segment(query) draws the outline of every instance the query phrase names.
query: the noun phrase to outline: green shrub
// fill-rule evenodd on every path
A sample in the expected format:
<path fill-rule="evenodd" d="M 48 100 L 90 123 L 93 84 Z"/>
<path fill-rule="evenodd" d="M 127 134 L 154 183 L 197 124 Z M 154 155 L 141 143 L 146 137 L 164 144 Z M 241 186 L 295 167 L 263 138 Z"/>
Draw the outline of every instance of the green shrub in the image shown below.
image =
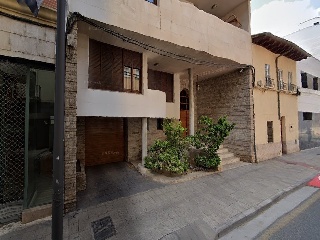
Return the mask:
<path fill-rule="evenodd" d="M 181 174 L 187 171 L 189 167 L 189 164 L 187 160 L 187 149 L 189 145 L 188 138 L 184 138 L 183 133 L 187 130 L 182 127 L 180 122 L 176 122 L 166 119 L 163 124 L 163 128 L 166 136 L 166 140 L 158 140 L 150 147 L 148 151 L 148 155 L 145 159 L 145 167 L 152 170 L 157 171 L 161 171 L 170 173 Z"/>
<path fill-rule="evenodd" d="M 227 122 L 226 116 L 219 118 L 217 123 L 214 123 L 212 119 L 206 116 L 202 116 L 199 121 L 200 126 L 201 126 L 194 136 L 190 136 L 190 140 L 192 143 L 192 145 L 198 149 L 202 149 L 204 151 L 195 157 L 194 161 L 195 161 L 196 166 L 206 168 L 215 168 L 219 166 L 221 161 L 220 157 L 218 156 L 217 151 L 224 140 L 230 133 L 230 131 L 234 128 L 235 124 Z"/>

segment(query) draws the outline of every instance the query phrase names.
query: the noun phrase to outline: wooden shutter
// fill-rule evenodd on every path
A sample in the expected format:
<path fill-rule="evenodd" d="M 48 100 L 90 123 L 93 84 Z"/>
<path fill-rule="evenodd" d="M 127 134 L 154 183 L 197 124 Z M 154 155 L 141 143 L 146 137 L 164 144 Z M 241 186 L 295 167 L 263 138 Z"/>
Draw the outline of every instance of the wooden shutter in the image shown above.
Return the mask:
<path fill-rule="evenodd" d="M 112 46 L 107 44 L 101 44 L 101 89 L 104 90 L 112 90 L 112 75 L 113 61 Z"/>
<path fill-rule="evenodd" d="M 94 89 L 100 89 L 101 81 L 100 77 L 101 67 L 101 44 L 97 41 L 90 39 L 89 42 L 89 78 L 88 87 Z"/>
<path fill-rule="evenodd" d="M 112 89 L 110 90 L 117 91 L 123 91 L 123 62 L 122 49 L 117 47 L 113 47 L 113 62 L 112 81 Z"/>

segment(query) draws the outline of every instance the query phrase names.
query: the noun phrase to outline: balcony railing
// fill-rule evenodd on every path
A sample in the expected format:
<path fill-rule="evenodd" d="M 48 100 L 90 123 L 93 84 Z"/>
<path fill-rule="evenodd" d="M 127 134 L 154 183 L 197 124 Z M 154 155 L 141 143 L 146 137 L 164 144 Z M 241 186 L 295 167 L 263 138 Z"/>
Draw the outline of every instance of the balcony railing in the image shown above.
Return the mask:
<path fill-rule="evenodd" d="M 265 87 L 268 88 L 274 88 L 275 84 L 274 86 L 274 79 L 269 78 L 271 77 L 266 77 Z"/>
<path fill-rule="evenodd" d="M 283 82 L 284 81 L 279 81 L 278 86 L 278 90 L 281 91 L 286 91 L 287 89 L 287 83 Z"/>
<path fill-rule="evenodd" d="M 295 93 L 293 94 L 297 93 L 297 86 L 295 84 L 290 84 L 288 87 L 288 91 L 291 93 Z"/>

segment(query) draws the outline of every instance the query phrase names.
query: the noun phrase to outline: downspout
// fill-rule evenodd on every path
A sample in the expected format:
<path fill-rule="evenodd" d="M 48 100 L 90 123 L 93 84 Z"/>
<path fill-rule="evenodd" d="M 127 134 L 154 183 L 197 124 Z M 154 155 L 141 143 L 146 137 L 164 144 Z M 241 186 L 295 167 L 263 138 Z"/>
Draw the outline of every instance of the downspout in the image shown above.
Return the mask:
<path fill-rule="evenodd" d="M 254 102 L 253 89 L 255 85 L 255 70 L 254 66 L 250 65 L 247 66 L 250 68 L 250 69 L 252 73 L 252 88 L 251 92 L 252 98 L 253 114 L 253 137 L 254 147 L 254 151 L 255 163 L 258 163 L 257 156 L 256 144 L 255 140 L 256 141 L 255 124 L 255 115 Z"/>
<path fill-rule="evenodd" d="M 280 84 L 279 73 L 278 60 L 280 57 L 285 55 L 290 52 L 293 48 L 292 46 L 289 50 L 284 53 L 281 54 L 277 56 L 275 60 L 276 70 L 276 74 L 278 90 L 277 93 L 278 109 L 278 119 L 281 120 L 281 112 L 280 95 L 280 90 L 279 88 Z"/>

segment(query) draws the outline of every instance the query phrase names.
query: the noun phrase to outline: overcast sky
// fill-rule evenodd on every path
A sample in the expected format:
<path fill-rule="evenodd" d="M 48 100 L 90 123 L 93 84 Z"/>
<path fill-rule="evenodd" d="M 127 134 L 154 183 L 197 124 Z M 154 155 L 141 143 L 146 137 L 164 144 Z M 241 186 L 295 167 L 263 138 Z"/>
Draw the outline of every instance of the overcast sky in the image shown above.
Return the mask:
<path fill-rule="evenodd" d="M 300 24 L 310 19 L 315 18 L 320 22 L 320 0 L 251 0 L 251 19 L 252 21 L 251 26 L 252 30 L 252 34 L 263 32 L 270 32 L 281 37 L 282 37 L 303 28 L 309 24 L 314 23 L 309 21 L 308 23 Z"/>

